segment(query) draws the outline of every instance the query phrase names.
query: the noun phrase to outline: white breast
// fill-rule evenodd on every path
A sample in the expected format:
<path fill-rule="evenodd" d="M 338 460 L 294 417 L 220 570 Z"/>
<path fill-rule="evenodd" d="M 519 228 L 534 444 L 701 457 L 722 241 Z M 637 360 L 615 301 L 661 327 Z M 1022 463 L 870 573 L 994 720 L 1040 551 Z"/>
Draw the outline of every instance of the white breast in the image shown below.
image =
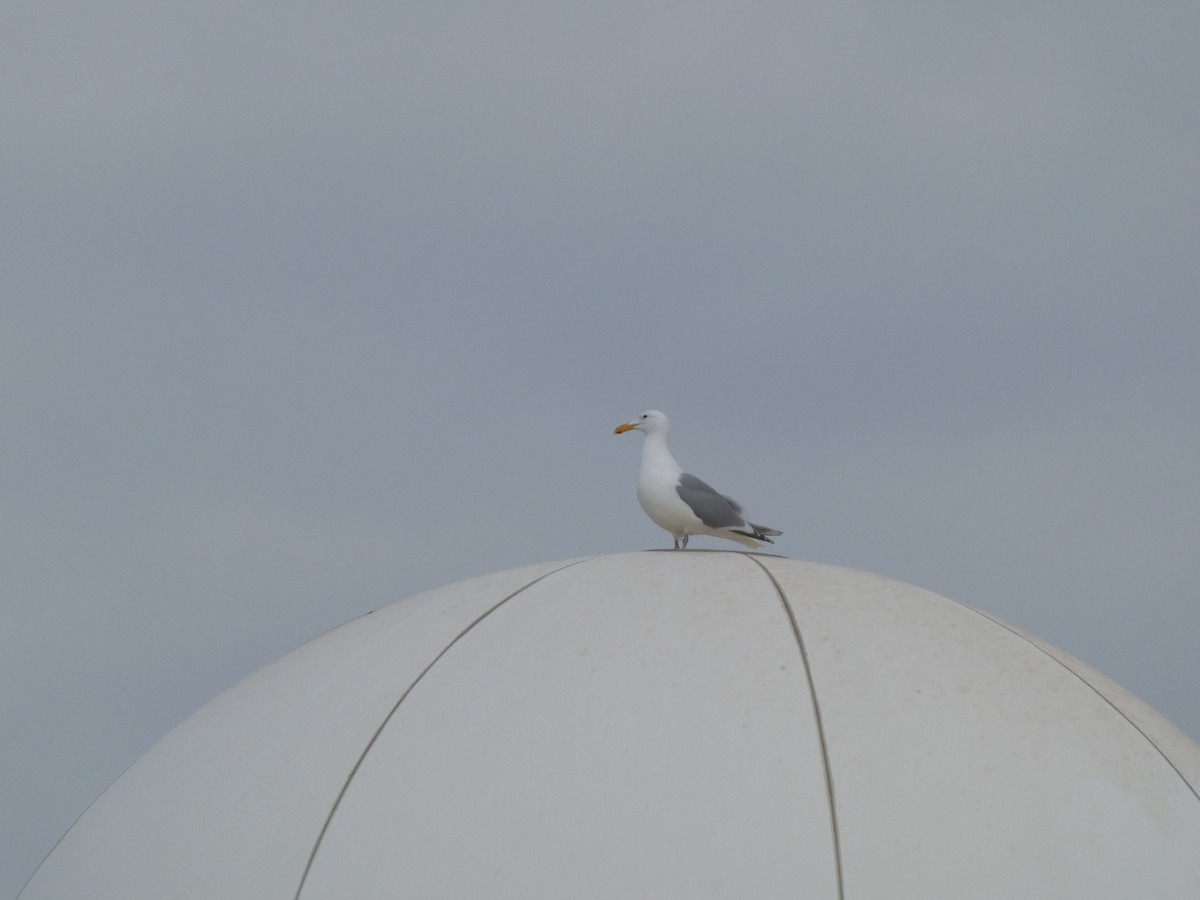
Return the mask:
<path fill-rule="evenodd" d="M 678 495 L 676 488 L 682 470 L 671 455 L 664 439 L 658 435 L 650 434 L 644 442 L 637 488 L 637 498 L 644 511 L 656 524 L 673 534 L 694 533 L 700 521 Z"/>

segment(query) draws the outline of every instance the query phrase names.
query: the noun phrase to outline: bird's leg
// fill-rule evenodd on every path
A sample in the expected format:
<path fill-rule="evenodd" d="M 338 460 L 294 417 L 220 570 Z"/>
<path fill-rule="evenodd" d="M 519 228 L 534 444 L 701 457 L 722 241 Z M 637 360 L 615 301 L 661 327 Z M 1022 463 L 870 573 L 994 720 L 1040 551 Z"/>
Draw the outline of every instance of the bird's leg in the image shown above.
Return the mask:
<path fill-rule="evenodd" d="M 674 549 L 679 551 L 680 547 L 680 536 L 674 536 Z"/>
<path fill-rule="evenodd" d="M 686 549 L 688 542 L 689 537 L 688 533 L 684 532 L 682 536 L 681 542 L 680 549 Z"/>

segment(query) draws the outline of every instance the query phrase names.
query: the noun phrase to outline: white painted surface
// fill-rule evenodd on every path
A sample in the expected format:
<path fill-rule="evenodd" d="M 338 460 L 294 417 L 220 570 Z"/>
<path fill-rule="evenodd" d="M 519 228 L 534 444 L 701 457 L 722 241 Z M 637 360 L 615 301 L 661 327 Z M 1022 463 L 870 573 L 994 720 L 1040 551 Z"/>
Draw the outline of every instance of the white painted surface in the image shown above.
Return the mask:
<path fill-rule="evenodd" d="M 792 605 L 808 651 L 835 783 L 847 897 L 1058 898 L 1200 897 L 1200 800 L 1178 771 L 1129 719 L 1146 717 L 1145 706 L 1130 715 L 1119 711 L 1115 686 L 1058 650 L 1053 657 L 1023 636 L 969 608 L 916 588 L 866 574 L 765 558 Z M 1181 739 L 1169 747 L 1180 768 L 1196 766 L 1200 749 L 1158 716 L 1155 732 Z M 1083 677 L 1059 662 L 1070 660 Z"/>
<path fill-rule="evenodd" d="M 470 622 L 508 594 L 563 564 L 552 563 L 499 573 L 420 595 L 353 621 L 306 644 L 234 686 L 172 731 L 108 789 L 66 834 L 20 896 L 53 900 L 204 898 L 292 898 L 307 859 L 333 801 L 374 730 L 432 658 Z"/>
<path fill-rule="evenodd" d="M 791 897 L 802 882 L 824 897 L 837 890 L 823 766 L 805 676 L 783 606 L 768 579 L 745 557 L 709 553 L 689 557 L 683 566 L 657 553 L 585 562 L 518 595 L 456 644 L 405 701 L 366 760 L 319 851 L 304 898 L 383 897 L 382 885 L 404 885 L 404 895 L 420 897 Z M 388 829 L 362 827 L 372 821 L 388 821 Z"/>
<path fill-rule="evenodd" d="M 942 597 L 875 576 L 770 556 L 669 550 L 538 565 L 460 583 L 403 601 L 322 636 L 247 679 L 184 722 L 114 784 L 67 834 L 21 895 L 22 900 L 82 898 L 294 898 L 315 898 L 438 897 L 838 897 L 838 870 L 822 743 L 827 745 L 847 898 L 1200 897 L 1200 749 L 1141 702 L 1062 652 Z M 799 625 L 821 714 L 819 726 L 788 607 Z"/>

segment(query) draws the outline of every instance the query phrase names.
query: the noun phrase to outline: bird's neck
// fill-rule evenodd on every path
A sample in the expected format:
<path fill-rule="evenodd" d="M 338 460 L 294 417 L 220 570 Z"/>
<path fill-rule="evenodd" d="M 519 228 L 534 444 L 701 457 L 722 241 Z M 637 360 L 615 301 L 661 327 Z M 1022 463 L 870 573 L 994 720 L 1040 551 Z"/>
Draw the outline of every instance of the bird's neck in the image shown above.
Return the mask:
<path fill-rule="evenodd" d="M 642 448 L 642 471 L 668 472 L 677 475 L 683 471 L 670 452 L 666 435 L 660 433 L 647 435 Z"/>

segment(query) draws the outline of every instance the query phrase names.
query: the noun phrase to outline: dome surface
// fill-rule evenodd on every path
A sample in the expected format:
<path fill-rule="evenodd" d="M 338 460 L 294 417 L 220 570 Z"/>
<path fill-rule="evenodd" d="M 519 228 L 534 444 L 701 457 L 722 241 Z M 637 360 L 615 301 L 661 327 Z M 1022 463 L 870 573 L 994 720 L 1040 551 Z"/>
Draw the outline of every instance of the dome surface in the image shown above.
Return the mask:
<path fill-rule="evenodd" d="M 533 565 L 452 584 L 361 617 L 302 646 L 233 687 L 178 726 L 110 787 L 63 837 L 20 895 L 21 900 L 215 898 L 334 900 L 382 898 L 1101 898 L 1200 897 L 1200 747 L 1123 689 L 1056 648 L 957 602 L 878 576 L 767 555 L 711 551 L 649 551 Z"/>

